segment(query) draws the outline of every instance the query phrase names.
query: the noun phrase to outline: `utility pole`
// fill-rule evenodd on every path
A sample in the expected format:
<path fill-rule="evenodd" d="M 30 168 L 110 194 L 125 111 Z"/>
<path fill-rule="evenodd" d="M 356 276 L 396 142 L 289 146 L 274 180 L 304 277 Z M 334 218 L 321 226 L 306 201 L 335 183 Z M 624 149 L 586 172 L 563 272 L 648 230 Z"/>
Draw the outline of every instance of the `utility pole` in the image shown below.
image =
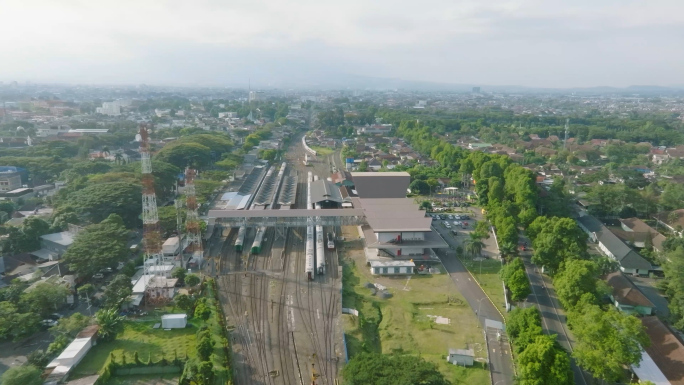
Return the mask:
<path fill-rule="evenodd" d="M 564 149 L 567 149 L 568 129 L 569 131 L 569 118 L 566 118 L 565 129 L 564 147 Z"/>

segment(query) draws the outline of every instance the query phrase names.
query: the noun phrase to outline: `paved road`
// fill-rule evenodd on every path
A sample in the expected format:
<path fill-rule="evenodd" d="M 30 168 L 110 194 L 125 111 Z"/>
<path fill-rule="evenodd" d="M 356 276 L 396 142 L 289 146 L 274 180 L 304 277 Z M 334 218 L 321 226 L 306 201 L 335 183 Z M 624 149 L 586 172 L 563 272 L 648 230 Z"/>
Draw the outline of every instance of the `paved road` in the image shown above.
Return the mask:
<path fill-rule="evenodd" d="M 564 311 L 557 298 L 551 279 L 541 274 L 538 267 L 531 263 L 530 258 L 531 252 L 523 252 L 522 255 L 532 290 L 532 294 L 528 296 L 527 303 L 530 306 L 536 306 L 540 311 L 542 318 L 542 328 L 548 334 L 557 334 L 557 340 L 564 349 L 571 353 L 573 349 L 574 340 L 567 327 L 567 319 Z M 571 358 L 571 366 L 574 376 L 574 381 L 576 385 L 588 385 L 593 383 L 593 379 L 590 374 L 582 370 L 576 365 L 575 360 Z M 528 238 L 520 237 L 521 241 L 530 244 Z"/>
<path fill-rule="evenodd" d="M 483 328 L 485 319 L 503 322 L 503 318 L 495 306 L 491 303 L 486 295 L 454 253 L 443 250 L 438 253 L 444 266 L 459 290 L 476 314 Z M 497 338 L 496 331 L 488 330 L 485 337 L 487 341 L 489 358 L 493 384 L 513 384 L 514 373 L 511 353 L 507 338 Z M 437 225 L 437 230 L 445 239 L 449 245 L 455 248 L 457 244 L 453 237 L 447 234 L 445 229 Z"/>

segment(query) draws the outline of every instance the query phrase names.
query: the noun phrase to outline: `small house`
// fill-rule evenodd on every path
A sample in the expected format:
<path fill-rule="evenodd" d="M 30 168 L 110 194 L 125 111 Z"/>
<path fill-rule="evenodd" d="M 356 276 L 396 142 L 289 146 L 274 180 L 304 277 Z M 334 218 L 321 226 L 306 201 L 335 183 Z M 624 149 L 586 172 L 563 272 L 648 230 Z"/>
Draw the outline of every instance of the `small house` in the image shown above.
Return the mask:
<path fill-rule="evenodd" d="M 631 314 L 649 316 L 653 314 L 655 306 L 622 272 L 617 271 L 606 276 L 606 281 L 612 289 L 610 296 L 611 300 L 618 310 L 627 314 Z"/>
<path fill-rule="evenodd" d="M 166 329 L 185 328 L 187 324 L 187 314 L 168 314 L 161 317 L 162 323 L 162 329 Z"/>
<path fill-rule="evenodd" d="M 450 349 L 447 357 L 447 361 L 455 365 L 468 366 L 473 366 L 474 362 L 474 349 Z"/>
<path fill-rule="evenodd" d="M 415 267 L 415 263 L 411 261 L 404 261 L 397 260 L 393 261 L 370 261 L 371 269 L 371 273 L 374 275 L 404 275 L 413 274 Z"/>

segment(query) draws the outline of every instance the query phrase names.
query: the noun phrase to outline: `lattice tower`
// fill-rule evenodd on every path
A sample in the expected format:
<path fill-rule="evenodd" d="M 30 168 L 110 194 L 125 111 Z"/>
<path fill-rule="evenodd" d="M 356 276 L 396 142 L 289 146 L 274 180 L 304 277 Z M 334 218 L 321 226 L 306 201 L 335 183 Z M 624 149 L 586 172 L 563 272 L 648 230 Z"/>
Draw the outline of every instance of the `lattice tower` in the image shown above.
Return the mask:
<path fill-rule="evenodd" d="M 186 214 L 186 233 L 188 248 L 193 254 L 193 258 L 197 261 L 201 272 L 203 260 L 203 255 L 201 233 L 200 221 L 198 213 L 198 205 L 196 195 L 194 180 L 196 175 L 196 170 L 187 167 L 185 176 Z"/>
<path fill-rule="evenodd" d="M 161 274 L 159 267 L 161 263 L 162 247 L 160 229 L 154 184 L 150 155 L 149 136 L 146 125 L 141 125 L 139 133 L 140 135 L 140 144 L 142 179 L 142 209 L 143 231 L 143 238 L 145 257 L 144 270 L 144 274 Z M 152 270 L 152 266 L 158 267 Z"/>

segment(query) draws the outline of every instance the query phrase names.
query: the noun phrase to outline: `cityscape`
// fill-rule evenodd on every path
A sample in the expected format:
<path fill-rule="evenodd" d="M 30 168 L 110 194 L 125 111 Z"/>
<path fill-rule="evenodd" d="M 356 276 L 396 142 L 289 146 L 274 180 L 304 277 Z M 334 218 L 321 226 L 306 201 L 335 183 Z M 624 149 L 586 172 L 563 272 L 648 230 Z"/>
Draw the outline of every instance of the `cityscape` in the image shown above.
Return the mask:
<path fill-rule="evenodd" d="M 27 32 L 22 48 L 0 73 L 0 385 L 415 385 L 592 385 L 625 384 L 684 385 L 684 89 L 679 51 L 664 48 L 682 28 L 682 5 L 665 0 L 650 4 L 555 4 L 527 1 L 453 4 L 436 0 L 421 6 L 378 3 L 312 4 L 174 4 L 157 1 L 105 11 L 100 4 L 8 3 L 7 10 L 16 17 L 0 28 L 5 34 L 29 18 L 44 24 Z M 6 54 L 20 43 L 7 41 Z"/>

